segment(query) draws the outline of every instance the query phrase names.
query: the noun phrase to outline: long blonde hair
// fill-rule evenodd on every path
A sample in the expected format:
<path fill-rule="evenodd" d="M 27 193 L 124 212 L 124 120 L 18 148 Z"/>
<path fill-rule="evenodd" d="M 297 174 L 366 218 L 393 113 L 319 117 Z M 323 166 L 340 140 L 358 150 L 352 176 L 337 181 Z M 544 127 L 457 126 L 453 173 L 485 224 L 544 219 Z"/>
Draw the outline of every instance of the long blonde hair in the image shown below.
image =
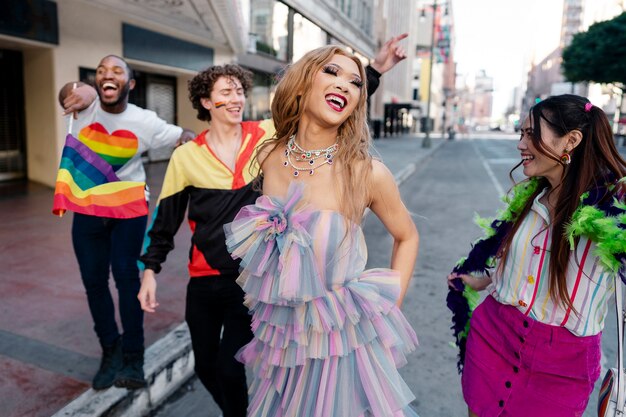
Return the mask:
<path fill-rule="evenodd" d="M 312 50 L 287 68 L 277 86 L 271 108 L 272 116 L 276 129 L 275 137 L 265 142 L 258 150 L 256 158 L 268 147 L 273 150 L 277 147 L 286 145 L 290 137 L 296 134 L 299 122 L 305 110 L 314 77 L 335 54 L 346 56 L 356 63 L 363 85 L 361 89 L 357 105 L 353 112 L 338 130 L 339 148 L 334 160 L 340 163 L 333 164 L 332 169 L 336 171 L 341 164 L 340 176 L 342 189 L 339 198 L 341 212 L 349 219 L 359 223 L 365 208 L 370 203 L 369 188 L 371 165 L 371 157 L 369 150 L 371 138 L 367 122 L 367 91 L 365 70 L 359 59 L 342 47 L 331 45 Z"/>

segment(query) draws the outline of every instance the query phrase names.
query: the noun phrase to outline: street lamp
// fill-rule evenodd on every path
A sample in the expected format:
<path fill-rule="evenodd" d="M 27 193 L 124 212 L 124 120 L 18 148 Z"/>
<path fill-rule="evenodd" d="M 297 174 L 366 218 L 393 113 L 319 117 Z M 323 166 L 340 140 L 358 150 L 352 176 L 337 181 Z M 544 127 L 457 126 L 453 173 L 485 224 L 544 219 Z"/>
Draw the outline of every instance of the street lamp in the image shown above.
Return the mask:
<path fill-rule="evenodd" d="M 430 127 L 430 117 L 431 97 L 432 75 L 432 69 L 434 57 L 435 37 L 436 26 L 437 0 L 434 0 L 432 7 L 433 7 L 432 20 L 431 34 L 430 45 L 430 52 L 428 76 L 428 95 L 426 111 L 425 136 L 422 143 L 423 148 L 431 148 Z M 425 19 L 425 13 L 423 9 L 421 17 Z"/>

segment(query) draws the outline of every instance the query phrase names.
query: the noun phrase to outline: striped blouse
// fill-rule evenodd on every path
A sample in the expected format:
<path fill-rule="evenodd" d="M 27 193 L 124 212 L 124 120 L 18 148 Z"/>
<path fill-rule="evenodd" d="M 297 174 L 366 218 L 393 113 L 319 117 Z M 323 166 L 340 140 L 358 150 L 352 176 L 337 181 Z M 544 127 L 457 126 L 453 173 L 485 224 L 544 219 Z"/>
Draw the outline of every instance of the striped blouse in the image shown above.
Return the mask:
<path fill-rule="evenodd" d="M 521 224 L 511 244 L 510 252 L 502 272 L 495 272 L 487 291 L 500 303 L 513 305 L 522 313 L 545 324 L 564 327 L 577 336 L 586 336 L 595 335 L 602 331 L 608 307 L 607 300 L 614 291 L 614 276 L 602 267 L 594 253 L 596 244 L 581 236 L 575 254 L 572 250 L 567 271 L 567 285 L 569 296 L 576 311 L 554 302 L 549 294 L 549 278 L 550 250 L 552 233 L 548 209 L 538 200 L 545 194 L 545 190 L 536 197 L 528 214 Z"/>

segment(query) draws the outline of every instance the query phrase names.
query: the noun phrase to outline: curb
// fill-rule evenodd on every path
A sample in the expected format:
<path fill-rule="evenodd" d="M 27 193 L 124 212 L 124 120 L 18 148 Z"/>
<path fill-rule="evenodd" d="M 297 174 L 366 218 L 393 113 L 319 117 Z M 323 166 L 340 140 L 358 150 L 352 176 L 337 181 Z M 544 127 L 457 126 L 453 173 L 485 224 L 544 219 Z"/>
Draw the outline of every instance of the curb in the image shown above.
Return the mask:
<path fill-rule="evenodd" d="M 438 141 L 440 142 L 435 142 L 431 148 L 413 162 L 407 164 L 404 168 L 394 175 L 394 177 L 398 186 L 402 185 L 417 169 L 417 164 L 428 158 L 437 150 L 447 142 L 445 141 Z"/>
<path fill-rule="evenodd" d="M 102 391 L 88 390 L 51 417 L 78 417 L 119 416 L 144 416 L 163 402 L 181 386 L 194 375 L 194 359 L 187 324 L 183 322 L 165 336 L 146 349 L 144 368 L 148 385 L 147 389 L 131 390 L 113 387 Z"/>
<path fill-rule="evenodd" d="M 146 416 L 164 402 L 194 375 L 194 358 L 191 345 L 191 341 L 187 324 L 183 322 L 162 338 L 146 349 L 144 367 L 148 387 L 144 389 L 134 390 L 112 387 L 106 390 L 98 391 L 89 389 L 56 413 L 51 417 L 116 417 L 120 416 L 129 417 L 139 417 Z M 395 180 L 399 186 L 409 178 L 417 169 L 418 163 L 428 158 L 446 142 L 442 141 L 433 143 L 432 148 L 425 152 L 394 175 Z M 364 218 L 371 211 L 367 209 Z"/>

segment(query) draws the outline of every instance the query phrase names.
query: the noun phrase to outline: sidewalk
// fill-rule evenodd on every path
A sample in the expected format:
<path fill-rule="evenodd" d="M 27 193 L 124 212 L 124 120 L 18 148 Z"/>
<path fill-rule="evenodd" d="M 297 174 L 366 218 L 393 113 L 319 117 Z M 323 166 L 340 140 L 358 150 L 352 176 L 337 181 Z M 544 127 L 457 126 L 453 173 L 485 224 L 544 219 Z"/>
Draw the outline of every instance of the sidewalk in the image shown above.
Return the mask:
<path fill-rule="evenodd" d="M 90 389 L 90 382 L 99 365 L 100 349 L 93 328 L 71 243 L 71 214 L 63 218 L 54 217 L 51 213 L 53 190 L 30 182 L 24 187 L 0 185 L 0 264 L 3 268 L 0 283 L 0 348 L 0 402 L 5 417 L 67 416 L 143 415 L 155 407 L 193 374 L 193 362 L 188 333 L 183 322 L 186 284 L 188 279 L 186 267 L 190 235 L 188 226 L 183 225 L 176 238 L 176 246 L 159 276 L 158 294 L 160 305 L 158 313 L 145 315 L 146 357 L 146 375 L 150 384 L 148 389 L 131 392 L 115 388 L 96 392 Z M 375 139 L 375 149 L 399 181 L 404 180 L 419 167 L 419 163 L 446 141 L 434 137 L 430 149 L 421 148 L 422 140 L 414 136 Z M 154 203 L 159 192 L 166 162 L 147 165 L 148 179 Z"/>

